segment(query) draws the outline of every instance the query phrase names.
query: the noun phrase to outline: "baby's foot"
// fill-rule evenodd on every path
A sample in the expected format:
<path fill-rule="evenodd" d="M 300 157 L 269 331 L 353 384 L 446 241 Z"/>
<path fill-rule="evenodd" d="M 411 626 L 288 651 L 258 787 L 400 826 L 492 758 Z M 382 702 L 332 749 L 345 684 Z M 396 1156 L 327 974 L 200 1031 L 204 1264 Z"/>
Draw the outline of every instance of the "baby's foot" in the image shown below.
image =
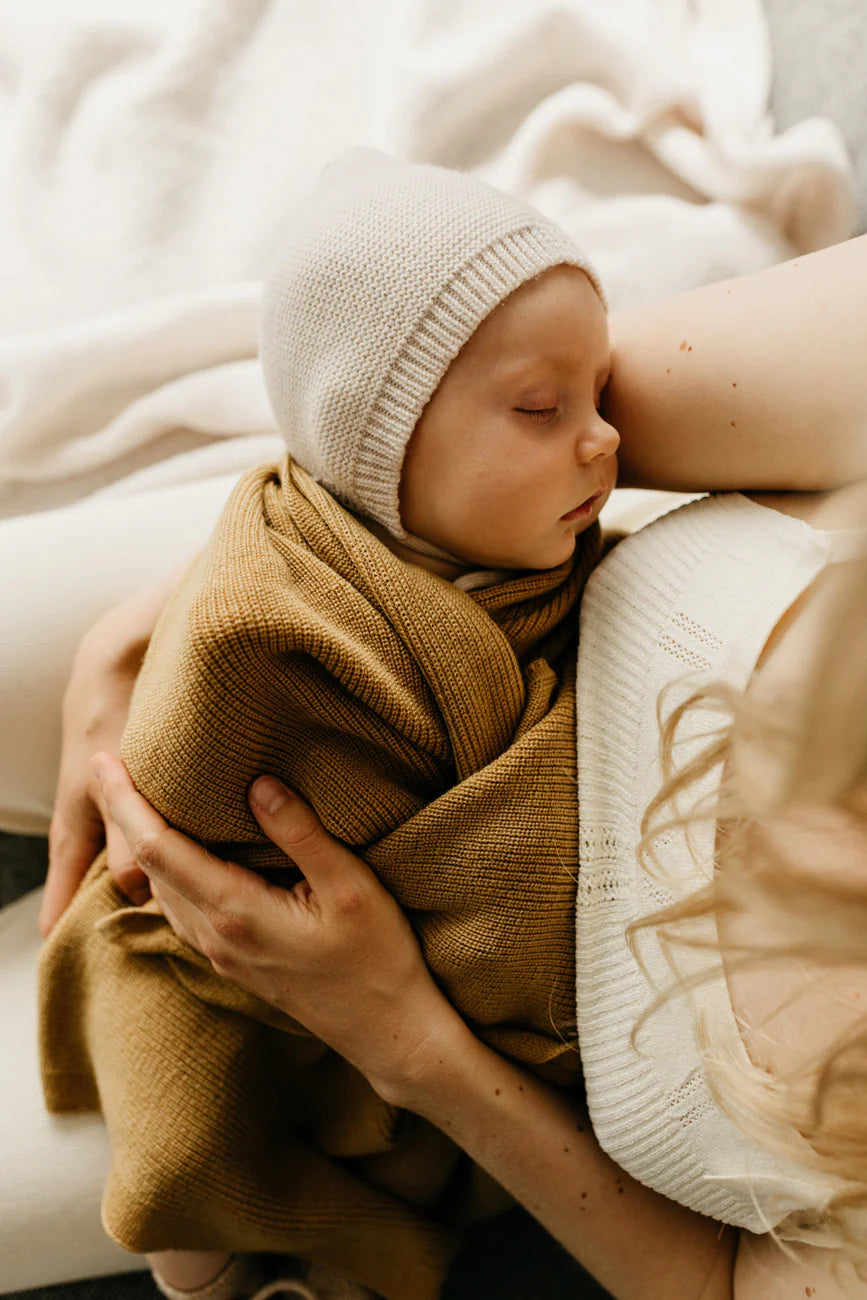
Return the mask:
<path fill-rule="evenodd" d="M 154 1271 L 153 1275 L 157 1286 L 167 1300 L 379 1300 L 375 1293 L 320 1265 L 311 1264 L 303 1279 L 299 1276 L 276 1278 L 264 1283 L 265 1271 L 257 1256 L 240 1254 L 232 1256 L 221 1271 L 205 1285 L 192 1289 L 180 1289 L 169 1284 Z M 287 1267 L 297 1261 L 286 1259 Z"/>
<path fill-rule="evenodd" d="M 376 1293 L 336 1273 L 322 1265 L 312 1264 L 305 1275 L 305 1281 L 316 1300 L 380 1300 Z"/>

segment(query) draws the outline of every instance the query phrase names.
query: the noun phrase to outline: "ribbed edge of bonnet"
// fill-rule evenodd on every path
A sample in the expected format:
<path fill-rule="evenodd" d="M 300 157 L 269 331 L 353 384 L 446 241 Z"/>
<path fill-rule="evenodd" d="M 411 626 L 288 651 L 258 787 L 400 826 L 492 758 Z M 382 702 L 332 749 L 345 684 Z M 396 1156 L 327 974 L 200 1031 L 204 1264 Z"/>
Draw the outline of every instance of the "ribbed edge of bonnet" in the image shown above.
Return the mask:
<path fill-rule="evenodd" d="M 405 535 L 399 508 L 399 477 L 395 478 L 394 467 L 402 462 L 408 440 L 426 405 L 452 361 L 482 321 L 512 292 L 531 278 L 557 265 L 572 265 L 585 272 L 605 306 L 604 292 L 592 266 L 557 228 L 529 225 L 498 237 L 460 268 L 429 306 L 403 344 L 372 404 L 364 437 L 360 439 L 353 477 L 373 515 L 397 537 Z"/>

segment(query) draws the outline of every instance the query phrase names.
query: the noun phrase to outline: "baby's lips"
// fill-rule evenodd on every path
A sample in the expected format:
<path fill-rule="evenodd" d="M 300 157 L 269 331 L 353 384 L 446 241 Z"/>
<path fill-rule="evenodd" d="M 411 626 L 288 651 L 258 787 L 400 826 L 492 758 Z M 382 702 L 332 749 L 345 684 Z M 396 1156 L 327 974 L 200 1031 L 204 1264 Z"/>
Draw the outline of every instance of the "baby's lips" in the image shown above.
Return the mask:
<path fill-rule="evenodd" d="M 570 517 L 578 511 L 590 506 L 604 493 L 605 489 L 600 489 L 586 498 L 576 506 L 573 507 L 562 515 L 560 519 L 566 519 Z"/>

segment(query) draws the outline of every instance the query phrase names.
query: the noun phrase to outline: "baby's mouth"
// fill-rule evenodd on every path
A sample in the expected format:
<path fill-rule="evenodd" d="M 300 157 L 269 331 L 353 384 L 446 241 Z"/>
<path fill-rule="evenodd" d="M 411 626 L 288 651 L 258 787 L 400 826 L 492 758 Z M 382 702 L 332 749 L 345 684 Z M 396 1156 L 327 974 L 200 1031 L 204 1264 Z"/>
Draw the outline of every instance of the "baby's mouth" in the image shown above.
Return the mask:
<path fill-rule="evenodd" d="M 604 489 L 600 489 L 580 505 L 572 510 L 561 516 L 561 520 L 566 522 L 584 517 L 592 513 L 594 507 L 604 494 Z"/>

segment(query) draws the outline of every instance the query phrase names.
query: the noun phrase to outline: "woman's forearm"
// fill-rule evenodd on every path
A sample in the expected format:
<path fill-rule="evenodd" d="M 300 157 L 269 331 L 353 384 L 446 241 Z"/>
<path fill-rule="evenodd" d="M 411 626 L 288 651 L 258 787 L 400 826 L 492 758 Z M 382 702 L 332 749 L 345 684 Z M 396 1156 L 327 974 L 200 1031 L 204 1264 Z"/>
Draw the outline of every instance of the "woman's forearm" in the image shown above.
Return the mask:
<path fill-rule="evenodd" d="M 867 235 L 762 271 L 612 314 L 612 377 L 605 398 L 605 413 L 621 434 L 621 482 L 625 485 L 692 491 L 724 489 L 826 490 L 867 476 Z"/>
<path fill-rule="evenodd" d="M 380 1084 L 390 1099 L 425 1116 L 441 1128 L 514 1196 L 619 1300 L 730 1300 L 737 1232 L 673 1203 L 630 1178 L 603 1153 L 584 1114 L 563 1095 L 521 1071 L 481 1044 L 469 1031 L 446 1020 L 438 1044 L 434 1036 L 427 1043 L 423 1062 L 406 1070 L 398 1089 Z"/>

